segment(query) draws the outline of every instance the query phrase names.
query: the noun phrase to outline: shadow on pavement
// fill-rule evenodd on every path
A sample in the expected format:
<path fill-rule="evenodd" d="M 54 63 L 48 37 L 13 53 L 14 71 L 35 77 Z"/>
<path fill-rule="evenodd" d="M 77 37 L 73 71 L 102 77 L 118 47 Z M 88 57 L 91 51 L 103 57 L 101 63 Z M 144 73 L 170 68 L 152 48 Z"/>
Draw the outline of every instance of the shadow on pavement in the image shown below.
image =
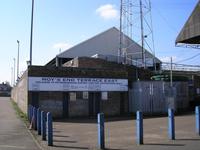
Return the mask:
<path fill-rule="evenodd" d="M 124 149 L 119 149 L 107 148 L 103 149 L 106 150 L 126 150 Z"/>
<path fill-rule="evenodd" d="M 64 140 L 54 140 L 54 142 L 60 142 L 73 143 L 77 143 L 77 141 Z"/>
<path fill-rule="evenodd" d="M 62 131 L 53 130 L 54 133 L 58 133 Z"/>
<path fill-rule="evenodd" d="M 196 139 L 191 139 L 193 138 L 189 139 L 175 139 L 178 141 L 200 141 L 200 139 L 194 138 Z"/>
<path fill-rule="evenodd" d="M 185 144 L 165 144 L 151 143 L 146 143 L 143 145 L 147 145 L 158 146 L 185 146 Z"/>
<path fill-rule="evenodd" d="M 89 148 L 85 147 L 80 147 L 70 146 L 66 146 L 54 145 L 53 147 L 63 148 L 70 149 L 85 149 L 89 150 Z"/>
<path fill-rule="evenodd" d="M 54 133 L 53 137 L 68 137 L 70 136 L 62 135 L 55 135 Z"/>
<path fill-rule="evenodd" d="M 96 124 L 97 122 L 97 118 L 88 118 L 90 119 L 86 118 L 72 118 L 68 119 L 58 119 L 53 121 L 55 122 L 70 123 L 85 123 Z M 131 117 L 129 116 L 121 116 L 119 117 L 105 117 L 105 122 L 111 122 L 120 121 L 133 120 L 136 118 L 132 116 Z"/>

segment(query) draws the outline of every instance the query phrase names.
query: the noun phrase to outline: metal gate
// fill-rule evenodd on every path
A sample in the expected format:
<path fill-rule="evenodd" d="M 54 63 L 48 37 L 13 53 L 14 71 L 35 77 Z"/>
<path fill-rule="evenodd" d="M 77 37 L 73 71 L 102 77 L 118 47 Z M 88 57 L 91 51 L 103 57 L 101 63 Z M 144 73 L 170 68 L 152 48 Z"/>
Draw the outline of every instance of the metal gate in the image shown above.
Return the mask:
<path fill-rule="evenodd" d="M 170 87 L 170 83 L 169 82 L 157 81 L 138 81 L 133 83 L 133 88 L 129 90 L 129 108 L 130 112 L 135 112 L 138 110 L 140 110 L 144 112 L 149 114 L 158 113 L 163 114 L 161 113 L 166 113 L 168 108 L 172 108 L 176 110 L 178 108 L 180 109 L 189 107 L 188 106 L 188 86 L 187 82 L 175 82 L 173 83 L 173 87 Z"/>

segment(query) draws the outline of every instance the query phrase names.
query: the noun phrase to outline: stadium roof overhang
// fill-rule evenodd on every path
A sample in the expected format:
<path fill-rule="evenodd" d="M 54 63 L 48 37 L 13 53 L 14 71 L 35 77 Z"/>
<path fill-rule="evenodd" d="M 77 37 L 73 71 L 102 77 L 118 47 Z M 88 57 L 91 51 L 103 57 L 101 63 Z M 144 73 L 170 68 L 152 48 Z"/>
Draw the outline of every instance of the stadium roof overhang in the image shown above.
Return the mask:
<path fill-rule="evenodd" d="M 186 44 L 191 45 L 200 45 L 200 1 L 199 1 L 196 6 L 192 13 L 188 19 L 184 26 L 179 34 L 176 39 L 176 45 L 182 45 Z"/>

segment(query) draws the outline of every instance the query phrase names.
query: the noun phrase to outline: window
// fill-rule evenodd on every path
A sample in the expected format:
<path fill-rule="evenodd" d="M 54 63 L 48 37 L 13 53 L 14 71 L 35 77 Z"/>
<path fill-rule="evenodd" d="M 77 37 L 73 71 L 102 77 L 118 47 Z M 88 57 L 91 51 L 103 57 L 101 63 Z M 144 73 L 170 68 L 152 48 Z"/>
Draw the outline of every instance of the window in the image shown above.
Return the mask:
<path fill-rule="evenodd" d="M 76 101 L 76 93 L 74 92 L 70 92 L 70 101 Z"/>
<path fill-rule="evenodd" d="M 84 99 L 88 99 L 89 97 L 89 96 L 88 92 L 83 92 L 83 96 L 82 94 L 83 98 Z"/>
<path fill-rule="evenodd" d="M 108 92 L 101 92 L 101 99 L 104 100 L 108 100 Z"/>

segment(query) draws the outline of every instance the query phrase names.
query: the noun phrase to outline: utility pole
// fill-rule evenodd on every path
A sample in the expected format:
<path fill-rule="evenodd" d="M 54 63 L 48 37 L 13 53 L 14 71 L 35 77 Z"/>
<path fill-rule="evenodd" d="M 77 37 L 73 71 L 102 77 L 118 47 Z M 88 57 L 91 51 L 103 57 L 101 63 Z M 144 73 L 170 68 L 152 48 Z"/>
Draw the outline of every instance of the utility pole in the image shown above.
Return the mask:
<path fill-rule="evenodd" d="M 141 27 L 141 40 L 142 44 L 141 42 L 142 52 L 142 67 L 146 68 L 145 67 L 145 63 L 144 50 L 144 32 L 143 19 L 143 5 L 142 7 L 143 3 L 142 5 L 142 0 L 140 0 L 140 13 Z"/>
<path fill-rule="evenodd" d="M 32 48 L 33 34 L 33 21 L 34 7 L 34 0 L 32 0 L 32 7 L 31 20 L 31 28 L 30 41 L 30 67 L 32 64 Z"/>
<path fill-rule="evenodd" d="M 15 63 L 16 65 L 16 60 L 17 59 L 13 58 L 14 64 L 14 65 L 13 69 L 14 67 L 13 72 L 13 85 L 15 85 L 15 65 L 16 67 Z"/>
<path fill-rule="evenodd" d="M 153 27 L 152 14 L 152 7 L 151 0 L 149 0 L 149 4 L 150 14 L 150 26 L 152 27 L 151 32 L 152 30 L 152 43 L 153 55 L 153 59 L 154 71 L 158 70 L 157 69 L 156 64 L 155 51 L 155 47 L 154 36 Z"/>
<path fill-rule="evenodd" d="M 121 59 L 122 53 L 122 19 L 123 5 L 123 0 L 119 1 L 121 2 L 120 7 L 120 37 L 119 50 L 118 58 L 118 62 L 119 64 Z"/>
<path fill-rule="evenodd" d="M 171 62 L 170 75 L 170 85 L 172 88 L 173 85 L 173 81 L 172 83 L 173 78 L 172 73 L 172 56 L 171 58 Z"/>
<path fill-rule="evenodd" d="M 20 42 L 21 41 L 17 40 L 18 48 L 17 63 L 17 81 L 19 77 L 19 54 Z"/>
<path fill-rule="evenodd" d="M 11 67 L 11 86 L 13 86 L 13 67 Z"/>

